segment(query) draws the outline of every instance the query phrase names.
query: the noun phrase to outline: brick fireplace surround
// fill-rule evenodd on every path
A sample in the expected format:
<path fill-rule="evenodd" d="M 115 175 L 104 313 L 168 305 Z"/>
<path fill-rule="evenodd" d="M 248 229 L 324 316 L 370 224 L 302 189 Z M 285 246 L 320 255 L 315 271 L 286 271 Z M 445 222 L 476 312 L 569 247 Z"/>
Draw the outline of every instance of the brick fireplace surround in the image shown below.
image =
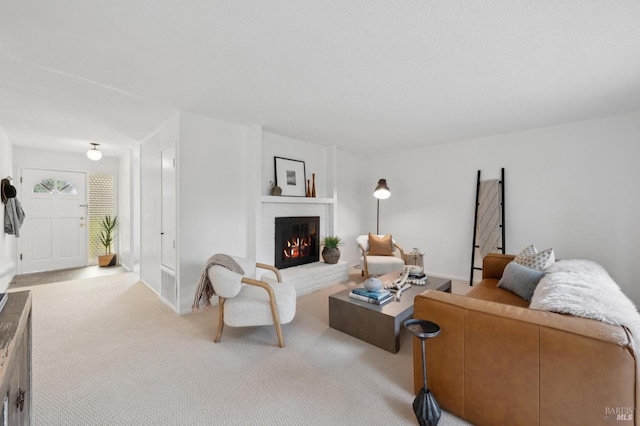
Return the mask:
<path fill-rule="evenodd" d="M 275 218 L 290 216 L 320 216 L 320 238 L 333 233 L 333 228 L 331 212 L 333 205 L 329 202 L 303 202 L 306 200 L 296 200 L 296 202 L 287 202 L 286 196 L 274 201 L 269 196 L 270 202 L 262 202 L 261 215 L 261 233 L 258 237 L 257 252 L 257 261 L 269 264 L 274 264 L 275 256 L 274 244 L 275 240 Z M 334 284 L 348 281 L 348 264 L 342 261 L 334 265 L 328 265 L 322 261 L 288 268 L 281 270 L 282 278 L 294 285 L 298 296 L 308 294 Z M 268 281 L 276 281 L 272 272 L 266 272 L 262 278 Z"/>

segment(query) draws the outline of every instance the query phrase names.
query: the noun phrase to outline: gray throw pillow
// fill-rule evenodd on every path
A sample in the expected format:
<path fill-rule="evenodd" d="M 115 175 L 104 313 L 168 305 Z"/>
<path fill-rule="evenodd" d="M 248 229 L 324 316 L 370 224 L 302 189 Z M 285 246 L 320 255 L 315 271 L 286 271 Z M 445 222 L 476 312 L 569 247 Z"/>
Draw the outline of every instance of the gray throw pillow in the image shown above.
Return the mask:
<path fill-rule="evenodd" d="M 504 269 L 503 275 L 498 284 L 498 287 L 503 288 L 514 293 L 527 301 L 531 301 L 534 292 L 537 285 L 545 274 L 544 272 L 528 268 L 512 261 Z"/>

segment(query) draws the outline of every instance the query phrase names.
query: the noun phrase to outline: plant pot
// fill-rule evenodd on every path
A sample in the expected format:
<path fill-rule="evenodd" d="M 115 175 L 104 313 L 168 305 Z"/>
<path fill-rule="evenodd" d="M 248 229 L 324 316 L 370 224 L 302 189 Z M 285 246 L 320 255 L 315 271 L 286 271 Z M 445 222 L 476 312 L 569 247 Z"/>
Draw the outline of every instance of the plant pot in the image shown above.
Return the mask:
<path fill-rule="evenodd" d="M 323 251 L 322 252 L 322 256 L 326 264 L 334 264 L 338 263 L 340 256 L 340 250 L 337 248 L 330 248 L 324 247 Z"/>
<path fill-rule="evenodd" d="M 117 254 L 108 254 L 106 255 L 99 255 L 98 258 L 98 265 L 101 267 L 112 266 L 116 265 L 117 261 Z"/>

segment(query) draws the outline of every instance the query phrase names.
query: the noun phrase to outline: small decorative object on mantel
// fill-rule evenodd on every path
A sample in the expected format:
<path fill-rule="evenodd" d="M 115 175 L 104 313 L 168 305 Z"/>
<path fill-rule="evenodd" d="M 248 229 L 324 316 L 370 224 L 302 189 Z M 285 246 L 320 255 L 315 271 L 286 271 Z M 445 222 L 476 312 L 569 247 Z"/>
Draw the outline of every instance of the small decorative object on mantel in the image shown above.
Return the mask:
<path fill-rule="evenodd" d="M 270 185 L 271 189 L 270 190 L 270 194 L 273 196 L 280 196 L 282 193 L 282 189 L 278 186 L 277 186 L 271 181 L 270 180 Z"/>
<path fill-rule="evenodd" d="M 342 241 L 340 237 L 331 235 L 325 237 L 322 242 L 323 247 L 322 256 L 326 264 L 334 264 L 338 263 L 341 254 L 338 246 L 342 245 Z"/>
<path fill-rule="evenodd" d="M 315 173 L 313 173 L 312 176 L 312 182 L 311 197 L 315 198 L 316 196 L 315 176 Z"/>
<path fill-rule="evenodd" d="M 311 197 L 311 190 L 310 181 L 311 180 L 307 179 L 306 192 L 306 197 Z"/>
<path fill-rule="evenodd" d="M 111 252 L 111 248 L 115 241 L 116 229 L 119 223 L 117 216 L 106 215 L 101 224 L 101 228 L 99 236 L 100 243 L 102 244 L 105 249 L 105 255 L 98 255 L 98 263 L 100 267 L 117 265 L 117 254 Z"/>

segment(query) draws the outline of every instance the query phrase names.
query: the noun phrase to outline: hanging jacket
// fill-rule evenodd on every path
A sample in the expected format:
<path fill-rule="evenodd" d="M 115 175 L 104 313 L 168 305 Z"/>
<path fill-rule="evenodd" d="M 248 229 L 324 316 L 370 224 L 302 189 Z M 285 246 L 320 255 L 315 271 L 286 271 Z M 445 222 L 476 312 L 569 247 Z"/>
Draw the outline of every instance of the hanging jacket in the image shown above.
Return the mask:
<path fill-rule="evenodd" d="M 6 201 L 4 219 L 4 229 L 6 234 L 14 235 L 17 239 L 20 235 L 19 229 L 24 222 L 25 214 L 20 203 L 17 198 L 8 198 Z"/>

